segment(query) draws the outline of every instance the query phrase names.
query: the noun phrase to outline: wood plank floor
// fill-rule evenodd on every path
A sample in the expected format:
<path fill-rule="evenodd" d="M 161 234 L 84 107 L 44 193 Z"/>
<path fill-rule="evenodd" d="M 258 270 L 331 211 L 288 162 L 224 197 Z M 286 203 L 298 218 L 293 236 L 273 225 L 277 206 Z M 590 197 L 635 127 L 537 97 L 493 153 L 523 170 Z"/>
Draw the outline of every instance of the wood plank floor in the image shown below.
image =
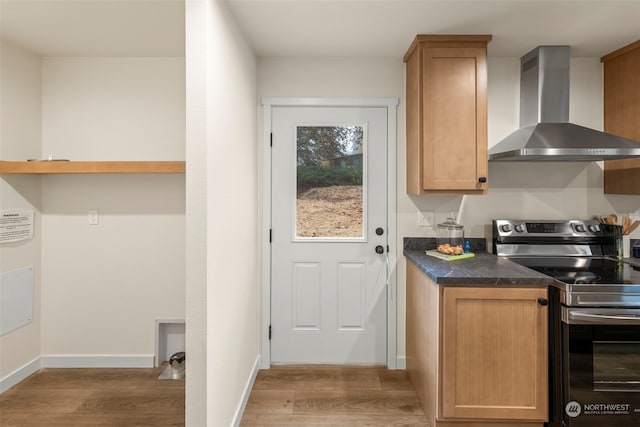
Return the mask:
<path fill-rule="evenodd" d="M 0 426 L 5 427 L 90 427 L 184 426 L 185 402 L 185 380 L 157 380 L 165 366 L 152 369 L 43 369 L 7 391 L 0 396 Z"/>
<path fill-rule="evenodd" d="M 241 427 L 269 426 L 324 427 L 429 426 L 424 413 L 405 371 L 390 371 L 382 367 L 304 366 L 277 367 L 259 372 L 242 419 Z M 44 369 L 0 395 L 0 427 L 88 427 L 184 426 L 184 380 L 156 380 L 164 367 L 154 369 Z"/>
<path fill-rule="evenodd" d="M 259 371 L 241 422 L 241 427 L 276 426 L 317 427 L 328 426 L 370 427 L 379 426 L 429 426 L 421 405 L 405 371 L 390 371 L 383 367 L 305 366 L 285 366 Z"/>

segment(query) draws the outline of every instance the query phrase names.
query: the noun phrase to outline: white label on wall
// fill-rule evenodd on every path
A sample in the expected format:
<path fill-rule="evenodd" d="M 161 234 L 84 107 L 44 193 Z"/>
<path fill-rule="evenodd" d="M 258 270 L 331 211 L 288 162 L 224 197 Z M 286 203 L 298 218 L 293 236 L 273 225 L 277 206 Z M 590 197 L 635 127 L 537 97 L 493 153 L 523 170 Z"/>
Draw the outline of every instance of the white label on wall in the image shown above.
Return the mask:
<path fill-rule="evenodd" d="M 9 210 L 0 210 L 0 243 L 4 243 L 15 242 L 33 238 L 34 214 L 33 210 L 27 209 L 9 209 Z"/>

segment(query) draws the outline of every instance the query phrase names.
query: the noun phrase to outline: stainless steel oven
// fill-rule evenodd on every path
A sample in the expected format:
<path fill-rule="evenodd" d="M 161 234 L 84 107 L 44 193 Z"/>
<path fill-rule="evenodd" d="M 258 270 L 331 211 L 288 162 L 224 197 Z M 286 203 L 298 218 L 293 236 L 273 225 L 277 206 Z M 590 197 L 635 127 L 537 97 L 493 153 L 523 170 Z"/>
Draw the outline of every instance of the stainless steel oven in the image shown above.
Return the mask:
<path fill-rule="evenodd" d="M 550 402 L 549 427 L 640 427 L 640 267 L 619 259 L 620 227 L 602 224 L 595 221 L 557 221 L 493 220 L 493 249 L 496 254 L 553 277 L 555 285 L 549 290 L 550 310 L 549 314 L 550 340 Z"/>
<path fill-rule="evenodd" d="M 555 403 L 556 414 L 553 420 L 557 426 L 622 427 L 640 426 L 640 308 L 608 307 L 572 307 L 560 306 L 560 326 L 556 325 L 554 333 L 560 340 L 558 350 L 553 353 L 552 363 L 557 363 L 562 377 L 556 379 Z"/>

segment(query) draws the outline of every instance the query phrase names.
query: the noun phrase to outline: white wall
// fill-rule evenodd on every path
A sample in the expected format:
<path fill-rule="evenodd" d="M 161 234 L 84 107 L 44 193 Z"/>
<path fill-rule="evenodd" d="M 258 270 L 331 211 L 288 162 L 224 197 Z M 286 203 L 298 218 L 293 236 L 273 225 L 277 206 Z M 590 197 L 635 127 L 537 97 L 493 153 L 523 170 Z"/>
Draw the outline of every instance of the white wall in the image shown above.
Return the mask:
<path fill-rule="evenodd" d="M 187 2 L 187 199 L 187 350 L 190 368 L 200 376 L 192 382 L 187 381 L 187 426 L 226 426 L 238 421 L 240 407 L 258 360 L 260 340 L 260 289 L 258 277 L 258 206 L 256 63 L 254 55 L 239 32 L 224 2 L 212 1 Z"/>
<path fill-rule="evenodd" d="M 404 237 L 435 236 L 434 229 L 417 226 L 417 210 L 435 211 L 436 223 L 441 222 L 453 211 L 457 213 L 460 222 L 465 225 L 466 236 L 491 238 L 490 219 L 502 217 L 529 218 L 557 218 L 568 217 L 587 218 L 600 213 L 636 211 L 640 205 L 640 196 L 603 196 L 602 191 L 602 165 L 595 163 L 534 163 L 516 164 L 489 163 L 489 193 L 485 196 L 410 196 L 406 194 L 404 65 L 400 59 L 390 58 L 280 58 L 260 58 L 258 66 L 258 96 L 263 97 L 386 97 L 395 96 L 400 98 L 398 113 L 397 181 L 398 239 L 395 247 L 399 261 L 396 267 L 398 290 L 398 353 L 402 358 L 405 347 L 405 268 L 401 242 Z M 519 58 L 488 58 L 488 128 L 489 148 L 518 127 L 519 95 Z M 573 58 L 571 64 L 571 120 L 578 124 L 602 130 L 602 68 L 598 58 Z"/>
<path fill-rule="evenodd" d="M 40 304 L 40 253 L 41 232 L 40 197 L 41 188 L 39 176 L 11 176 L 0 176 L 0 209 L 24 208 L 34 210 L 35 226 L 33 239 L 19 242 L 0 244 L 0 273 L 33 265 L 35 269 L 35 285 L 34 292 L 33 321 L 29 324 L 0 337 L 0 380 L 40 356 L 40 331 L 41 327 Z M 40 58 L 16 46 L 2 41 L 0 48 L 0 160 L 23 160 L 40 156 L 41 139 L 41 62 Z"/>
<path fill-rule="evenodd" d="M 45 58 L 43 63 L 44 107 L 44 128 L 42 152 L 44 156 L 51 154 L 56 157 L 80 160 L 181 160 L 185 158 L 184 136 L 185 128 L 185 58 L 74 58 L 56 57 Z"/>
<path fill-rule="evenodd" d="M 50 175 L 42 177 L 42 284 L 42 353 L 43 357 L 61 356 L 71 358 L 105 355 L 115 358 L 126 356 L 148 367 L 155 350 L 155 319 L 185 319 L 185 249 L 184 238 L 185 216 L 185 177 L 180 174 L 166 175 Z M 185 133 L 185 89 L 184 58 L 45 58 L 43 62 L 43 131 L 42 154 L 75 160 L 184 160 Z M 88 225 L 88 209 L 99 210 L 99 225 Z"/>

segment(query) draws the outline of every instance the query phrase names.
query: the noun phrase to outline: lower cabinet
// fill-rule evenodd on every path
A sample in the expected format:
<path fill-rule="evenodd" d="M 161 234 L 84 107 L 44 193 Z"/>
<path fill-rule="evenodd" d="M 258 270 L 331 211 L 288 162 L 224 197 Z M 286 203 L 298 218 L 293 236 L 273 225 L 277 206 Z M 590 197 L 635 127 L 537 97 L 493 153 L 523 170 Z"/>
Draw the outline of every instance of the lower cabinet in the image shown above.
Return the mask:
<path fill-rule="evenodd" d="M 444 426 L 489 427 L 542 426 L 548 415 L 548 310 L 545 304 L 547 289 L 543 287 L 521 285 L 517 287 L 442 286 L 433 282 L 412 263 L 407 262 L 407 369 L 429 419 L 432 427 Z"/>

